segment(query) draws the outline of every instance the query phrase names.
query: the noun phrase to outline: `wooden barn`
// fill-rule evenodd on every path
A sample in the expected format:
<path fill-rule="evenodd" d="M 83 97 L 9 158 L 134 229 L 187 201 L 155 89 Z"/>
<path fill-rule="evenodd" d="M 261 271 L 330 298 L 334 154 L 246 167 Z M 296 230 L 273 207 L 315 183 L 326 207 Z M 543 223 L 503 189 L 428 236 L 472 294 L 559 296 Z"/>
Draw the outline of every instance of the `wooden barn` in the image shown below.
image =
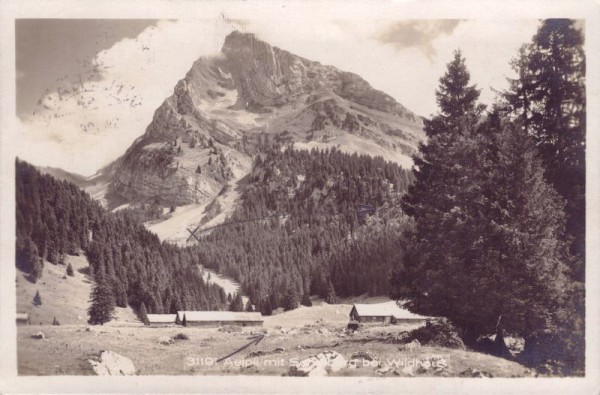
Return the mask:
<path fill-rule="evenodd" d="M 386 325 L 393 324 L 418 324 L 423 323 L 430 318 L 414 314 L 398 306 L 394 301 L 375 304 L 354 304 L 350 313 L 350 319 L 360 323 L 369 323 Z"/>
<path fill-rule="evenodd" d="M 148 326 L 155 327 L 162 327 L 175 325 L 176 318 L 176 314 L 147 314 L 148 322 Z"/>
<path fill-rule="evenodd" d="M 245 326 L 262 326 L 264 320 L 260 312 L 242 312 L 220 311 L 178 311 L 179 320 L 183 323 L 184 315 L 188 326 L 197 326 L 212 327 L 228 325 Z"/>
<path fill-rule="evenodd" d="M 29 325 L 30 323 L 29 315 L 26 313 L 17 313 L 16 316 L 16 324 L 19 325 Z"/>

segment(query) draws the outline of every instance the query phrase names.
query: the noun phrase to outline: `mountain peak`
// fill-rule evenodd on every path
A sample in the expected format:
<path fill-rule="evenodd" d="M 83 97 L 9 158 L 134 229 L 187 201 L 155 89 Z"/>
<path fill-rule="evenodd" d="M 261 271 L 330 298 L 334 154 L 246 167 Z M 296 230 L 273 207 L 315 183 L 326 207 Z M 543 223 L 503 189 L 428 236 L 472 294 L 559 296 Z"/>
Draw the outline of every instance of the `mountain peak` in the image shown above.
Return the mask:
<path fill-rule="evenodd" d="M 233 30 L 230 34 L 226 36 L 224 43 L 224 47 L 227 46 L 246 45 L 250 42 L 254 40 L 260 41 L 256 37 L 254 33 L 241 32 L 237 30 Z"/>
<path fill-rule="evenodd" d="M 241 58 L 243 59 L 249 56 L 254 56 L 266 53 L 272 53 L 273 47 L 268 43 L 257 38 L 255 34 L 251 33 L 245 33 L 237 31 L 233 31 L 226 37 L 221 51 L 227 56 Z"/>
<path fill-rule="evenodd" d="M 347 151 L 378 155 L 406 166 L 411 164 L 410 156 L 415 153 L 422 136 L 422 121 L 388 95 L 373 88 L 360 76 L 301 57 L 260 40 L 254 34 L 234 31 L 225 38 L 221 56 L 204 57 L 197 60 L 185 77 L 177 83 L 172 96 L 166 99 L 156 112 L 144 135 L 138 139 L 113 168 L 114 179 L 108 193 L 112 200 L 111 207 L 132 201 L 147 202 L 156 201 L 157 197 L 168 205 L 203 203 L 216 197 L 223 186 L 245 176 L 250 168 L 251 156 L 259 152 L 266 139 L 297 143 L 297 147 L 338 147 Z"/>

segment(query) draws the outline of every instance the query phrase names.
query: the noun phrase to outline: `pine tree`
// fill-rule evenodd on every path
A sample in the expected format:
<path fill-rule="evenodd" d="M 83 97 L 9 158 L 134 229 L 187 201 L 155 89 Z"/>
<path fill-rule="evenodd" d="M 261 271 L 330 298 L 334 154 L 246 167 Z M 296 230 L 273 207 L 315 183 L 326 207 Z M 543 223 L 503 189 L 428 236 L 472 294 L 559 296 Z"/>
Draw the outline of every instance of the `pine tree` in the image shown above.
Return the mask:
<path fill-rule="evenodd" d="M 47 254 L 46 258 L 49 263 L 56 265 L 58 262 L 58 254 L 55 242 L 51 239 L 49 240 L 48 240 L 46 245 L 47 247 Z"/>
<path fill-rule="evenodd" d="M 30 274 L 29 278 L 34 284 L 42 276 L 43 270 L 43 262 L 38 253 L 38 250 L 35 244 L 29 237 L 25 237 L 21 248 L 17 247 L 17 266 L 25 272 Z"/>
<path fill-rule="evenodd" d="M 197 165 L 196 172 L 197 174 L 201 174 L 202 173 L 201 166 L 199 165 Z"/>
<path fill-rule="evenodd" d="M 302 297 L 301 304 L 305 306 L 310 307 L 312 306 L 312 302 L 308 293 L 304 293 Z"/>
<path fill-rule="evenodd" d="M 59 326 L 60 324 L 58 320 L 57 320 L 55 316 L 52 323 L 53 326 Z"/>
<path fill-rule="evenodd" d="M 456 125 L 459 120 L 467 114 L 472 114 L 476 112 L 477 108 L 477 103 L 480 93 L 474 85 L 469 85 L 470 79 L 470 75 L 466 67 L 465 60 L 460 51 L 455 51 L 453 60 L 447 66 L 447 71 L 444 76 L 440 79 L 440 84 L 436 94 L 436 100 L 441 112 L 440 115 L 445 122 L 451 125 Z M 430 128 L 428 135 L 436 129 Z"/>
<path fill-rule="evenodd" d="M 182 326 L 186 327 L 188 326 L 186 317 L 185 313 L 184 313 L 182 321 Z"/>
<path fill-rule="evenodd" d="M 39 293 L 39 290 L 37 290 L 35 295 L 33 299 L 33 304 L 36 306 L 40 306 L 42 305 L 42 301 L 41 297 Z"/>
<path fill-rule="evenodd" d="M 272 307 L 270 300 L 270 298 L 266 298 L 261 305 L 261 314 L 264 315 L 268 316 L 272 315 L 273 310 Z"/>
<path fill-rule="evenodd" d="M 226 296 L 225 290 L 221 287 L 220 286 L 218 293 L 219 291 L 219 300 L 222 305 L 228 303 L 227 294 Z"/>
<path fill-rule="evenodd" d="M 229 308 L 230 311 L 239 312 L 244 311 L 244 309 L 243 300 L 241 295 L 238 291 L 234 296 L 230 305 Z"/>
<path fill-rule="evenodd" d="M 142 302 L 142 303 L 139 310 L 139 317 L 143 324 L 145 325 L 149 325 L 149 321 L 147 315 L 147 309 L 145 303 Z"/>
<path fill-rule="evenodd" d="M 529 134 L 533 136 L 545 166 L 545 177 L 567 201 L 567 231 L 575 238 L 573 250 L 580 255 L 579 264 L 575 269 L 574 277 L 580 281 L 584 280 L 585 236 L 585 154 L 586 138 L 585 56 L 583 48 L 583 32 L 575 26 L 575 20 L 559 19 L 549 19 L 543 21 L 531 43 L 525 45 L 511 65 L 520 77 L 510 81 L 512 87 L 503 94 L 514 114 Z"/>
<path fill-rule="evenodd" d="M 246 304 L 246 307 L 245 311 L 248 312 L 254 312 L 254 309 L 252 304 L 250 300 L 248 300 Z"/>
<path fill-rule="evenodd" d="M 99 324 L 102 325 L 114 318 L 114 311 L 116 303 L 111 284 L 110 284 L 105 275 L 100 272 L 95 275 L 95 282 L 91 297 L 90 304 L 88 311 L 90 324 L 95 325 Z"/>
<path fill-rule="evenodd" d="M 72 266 L 71 263 L 69 263 L 66 270 L 66 274 L 69 276 L 74 276 L 74 271 Z"/>
<path fill-rule="evenodd" d="M 501 337 L 504 330 L 531 339 L 556 330 L 562 325 L 558 307 L 565 304 L 572 289 L 568 281 L 566 263 L 569 259 L 565 242 L 563 202 L 558 194 L 544 179 L 542 163 L 537 159 L 535 146 L 528 135 L 518 126 L 504 121 L 494 111 L 486 122 L 476 125 L 473 114 L 464 114 L 453 120 L 448 107 L 426 126 L 438 128 L 441 133 L 428 133 L 432 138 L 421 148 L 422 158 L 417 160 L 416 181 L 403 202 L 403 207 L 415 220 L 415 229 L 405 233 L 403 243 L 404 250 L 403 265 L 394 276 L 396 284 L 395 297 L 408 300 L 406 305 L 410 310 L 424 315 L 445 316 L 461 328 L 467 343 L 474 342 L 478 336 L 495 332 Z"/>
<path fill-rule="evenodd" d="M 284 298 L 283 305 L 285 311 L 289 311 L 297 308 L 299 304 L 299 297 L 297 292 L 295 288 L 291 287 L 287 291 Z"/>
<path fill-rule="evenodd" d="M 182 322 L 177 311 L 176 310 L 175 315 L 176 315 L 175 322 L 176 325 L 182 325 Z"/>
<path fill-rule="evenodd" d="M 338 300 L 335 289 L 333 285 L 330 280 L 328 286 L 326 299 L 326 303 L 331 304 L 337 304 Z"/>

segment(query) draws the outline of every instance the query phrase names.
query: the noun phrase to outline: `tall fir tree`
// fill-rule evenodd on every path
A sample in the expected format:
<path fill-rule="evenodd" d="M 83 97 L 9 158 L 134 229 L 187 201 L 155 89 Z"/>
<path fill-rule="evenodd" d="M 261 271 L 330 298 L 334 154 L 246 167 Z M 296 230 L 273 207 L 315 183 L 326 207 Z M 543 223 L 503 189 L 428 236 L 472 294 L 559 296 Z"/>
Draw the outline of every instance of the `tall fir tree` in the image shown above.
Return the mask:
<path fill-rule="evenodd" d="M 266 297 L 264 300 L 261 304 L 261 308 L 260 310 L 262 315 L 270 316 L 273 312 L 272 304 L 271 303 L 270 298 Z"/>
<path fill-rule="evenodd" d="M 90 302 L 90 306 L 88 310 L 89 320 L 88 322 L 93 325 L 102 324 L 108 322 L 114 318 L 114 311 L 116 303 L 112 287 L 106 276 L 102 271 L 99 271 L 95 274 L 94 279 L 95 283 L 93 288 Z"/>
<path fill-rule="evenodd" d="M 301 300 L 301 304 L 305 306 L 310 307 L 312 306 L 312 302 L 308 293 L 304 293 Z"/>
<path fill-rule="evenodd" d="M 39 257 L 38 249 L 34 242 L 29 237 L 25 237 L 23 243 L 17 243 L 17 250 L 16 255 L 17 261 L 17 265 L 20 269 L 29 274 L 29 278 L 31 282 L 36 283 L 39 278 L 41 278 L 43 270 L 43 260 Z"/>
<path fill-rule="evenodd" d="M 231 302 L 229 308 L 230 311 L 239 312 L 244 311 L 244 309 L 243 300 L 241 295 L 238 291 L 238 293 L 236 293 Z"/>
<path fill-rule="evenodd" d="M 337 304 L 338 302 L 338 298 L 335 289 L 331 281 L 328 284 L 326 300 L 326 303 L 331 304 Z"/>
<path fill-rule="evenodd" d="M 286 293 L 284 297 L 283 306 L 285 311 L 289 311 L 298 308 L 300 300 L 299 297 L 298 293 L 296 289 L 292 287 L 288 287 L 288 291 Z"/>
<path fill-rule="evenodd" d="M 571 288 L 565 263 L 569 259 L 565 242 L 563 200 L 543 178 L 543 168 L 530 137 L 518 127 L 503 121 L 495 110 L 485 123 L 478 122 L 480 106 L 475 103 L 468 106 L 461 100 L 454 100 L 470 95 L 456 92 L 440 107 L 441 113 L 425 124 L 430 140 L 421 147 L 421 157 L 415 158 L 415 182 L 403 202 L 403 209 L 416 220 L 414 229 L 405 233 L 403 240 L 403 264 L 395 274 L 395 297 L 407 300 L 406 305 L 410 310 L 421 314 L 447 317 L 460 327 L 466 341 L 471 344 L 481 335 L 497 332 L 501 337 L 503 330 L 525 337 L 532 345 L 537 336 L 558 330 L 563 324 L 559 306 L 566 305 Z M 467 113 L 450 111 L 453 100 L 457 106 L 472 111 Z M 449 66 L 447 74 L 456 73 L 457 69 L 453 67 Z M 463 80 L 463 89 L 468 89 L 468 80 Z M 438 96 L 449 90 L 440 88 Z M 446 75 L 440 84 L 452 78 Z M 459 75 L 468 74 L 465 68 Z"/>
<path fill-rule="evenodd" d="M 145 325 L 149 325 L 149 322 L 147 314 L 147 309 L 144 302 L 142 302 L 142 303 L 139 310 L 139 317 L 143 324 Z"/>
<path fill-rule="evenodd" d="M 518 78 L 510 80 L 510 88 L 503 95 L 515 117 L 535 140 L 545 167 L 546 178 L 566 200 L 567 224 L 567 231 L 574 239 L 573 250 L 580 258 L 574 270 L 574 278 L 583 281 L 585 265 L 585 163 L 586 131 L 585 60 L 583 32 L 575 20 L 561 19 L 547 19 L 542 22 L 531 42 L 522 47 L 518 57 L 513 60 L 512 67 L 518 74 Z"/>

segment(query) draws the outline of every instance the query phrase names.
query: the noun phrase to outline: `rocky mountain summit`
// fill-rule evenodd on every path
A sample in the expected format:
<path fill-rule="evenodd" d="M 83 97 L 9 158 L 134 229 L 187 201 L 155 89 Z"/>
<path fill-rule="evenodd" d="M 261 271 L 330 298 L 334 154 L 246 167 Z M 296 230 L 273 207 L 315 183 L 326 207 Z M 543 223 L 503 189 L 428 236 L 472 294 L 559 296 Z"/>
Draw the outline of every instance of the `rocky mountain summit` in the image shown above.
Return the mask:
<path fill-rule="evenodd" d="M 233 32 L 226 38 L 220 55 L 199 58 L 184 78 L 177 83 L 172 94 L 156 111 L 144 134 L 135 141 L 125 154 L 105 171 L 110 171 L 110 183 L 107 195 L 109 208 L 132 202 L 156 202 L 164 206 L 209 202 L 227 185 L 237 182 L 249 172 L 253 157 L 263 145 L 274 141 L 300 149 L 335 147 L 343 151 L 379 155 L 408 167 L 419 143 L 423 138 L 422 119 L 384 93 L 376 90 L 357 75 L 299 57 L 260 40 L 252 34 Z"/>

